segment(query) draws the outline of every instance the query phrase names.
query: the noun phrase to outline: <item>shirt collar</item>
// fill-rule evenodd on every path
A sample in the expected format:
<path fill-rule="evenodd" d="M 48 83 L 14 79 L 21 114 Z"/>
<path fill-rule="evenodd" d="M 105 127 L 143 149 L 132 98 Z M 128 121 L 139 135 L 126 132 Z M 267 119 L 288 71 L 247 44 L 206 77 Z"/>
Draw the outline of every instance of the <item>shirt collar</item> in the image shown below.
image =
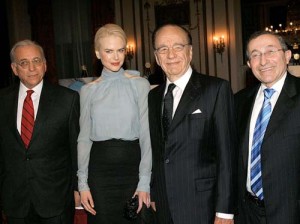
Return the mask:
<path fill-rule="evenodd" d="M 43 79 L 40 83 L 33 88 L 31 89 L 34 91 L 33 95 L 37 95 L 40 96 L 43 85 Z M 28 90 L 30 90 L 21 82 L 20 81 L 20 86 L 19 91 L 20 95 L 25 95 L 26 97 L 27 91 Z"/>
<path fill-rule="evenodd" d="M 183 91 L 184 91 L 185 88 L 190 78 L 192 73 L 192 69 L 190 65 L 187 71 L 186 71 L 184 75 L 182 75 L 179 79 L 174 82 L 173 83 Z M 171 83 L 167 77 L 167 80 L 166 87 L 170 84 Z M 167 90 L 167 87 L 165 90 L 165 94 Z"/>
<path fill-rule="evenodd" d="M 274 89 L 279 95 L 283 87 L 287 74 L 287 72 L 285 72 L 285 74 L 270 88 Z M 261 89 L 262 91 L 267 88 L 267 86 L 263 84 L 261 84 Z"/>

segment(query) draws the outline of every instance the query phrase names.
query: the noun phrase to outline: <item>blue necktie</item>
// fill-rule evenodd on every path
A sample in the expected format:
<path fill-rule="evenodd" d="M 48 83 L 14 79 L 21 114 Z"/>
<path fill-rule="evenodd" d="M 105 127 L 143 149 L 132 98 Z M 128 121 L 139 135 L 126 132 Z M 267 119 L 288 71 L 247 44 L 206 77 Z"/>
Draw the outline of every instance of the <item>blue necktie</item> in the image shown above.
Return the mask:
<path fill-rule="evenodd" d="M 264 198 L 262 184 L 262 180 L 261 175 L 262 177 L 261 168 L 261 146 L 267 126 L 272 112 L 270 100 L 275 91 L 276 90 L 268 88 L 264 90 L 264 100 L 263 105 L 257 119 L 255 126 L 252 145 L 251 154 L 251 166 L 250 173 L 251 189 L 254 194 L 261 200 L 265 199 Z"/>

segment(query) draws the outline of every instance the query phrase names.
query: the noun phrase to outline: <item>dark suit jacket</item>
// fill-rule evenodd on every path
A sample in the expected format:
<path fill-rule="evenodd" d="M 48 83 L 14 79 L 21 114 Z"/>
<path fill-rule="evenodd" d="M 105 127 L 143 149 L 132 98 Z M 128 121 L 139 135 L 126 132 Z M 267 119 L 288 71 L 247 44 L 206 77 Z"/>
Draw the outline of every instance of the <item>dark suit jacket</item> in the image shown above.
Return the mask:
<path fill-rule="evenodd" d="M 288 74 L 277 102 L 273 110 L 263 141 L 261 150 L 262 172 L 262 177 L 267 221 L 272 224 L 300 224 L 300 79 Z M 249 128 L 252 111 L 256 95 L 260 85 L 255 86 L 241 91 L 235 95 L 237 111 L 237 123 L 239 136 L 239 163 L 238 167 L 239 175 L 239 203 L 241 207 L 246 202 L 245 198 L 248 156 L 249 146 Z M 242 219 L 244 210 L 240 209 L 239 219 L 241 224 L 246 222 Z"/>
<path fill-rule="evenodd" d="M 153 154 L 153 186 L 151 194 L 156 205 L 159 223 L 165 224 L 169 223 L 172 216 L 174 224 L 212 224 L 216 212 L 233 214 L 235 206 L 233 193 L 235 162 L 235 140 L 236 132 L 234 122 L 234 114 L 233 97 L 228 81 L 200 74 L 193 72 L 191 77 L 185 89 L 170 126 L 168 141 L 164 142 L 161 122 L 162 108 L 165 87 L 165 83 L 149 92 L 149 118 L 151 139 Z M 191 114 L 198 109 L 202 113 Z"/>
<path fill-rule="evenodd" d="M 0 101 L 3 105 L 0 111 L 0 186 L 4 213 L 10 217 L 22 218 L 27 215 L 31 202 L 39 215 L 43 217 L 50 217 L 58 215 L 62 213 L 64 209 L 72 203 L 77 166 L 77 140 L 79 129 L 79 96 L 77 92 L 63 87 L 49 84 L 44 81 L 39 103 L 32 139 L 28 149 L 25 148 L 17 128 L 16 122 L 19 85 L 2 90 L 0 94 Z"/>

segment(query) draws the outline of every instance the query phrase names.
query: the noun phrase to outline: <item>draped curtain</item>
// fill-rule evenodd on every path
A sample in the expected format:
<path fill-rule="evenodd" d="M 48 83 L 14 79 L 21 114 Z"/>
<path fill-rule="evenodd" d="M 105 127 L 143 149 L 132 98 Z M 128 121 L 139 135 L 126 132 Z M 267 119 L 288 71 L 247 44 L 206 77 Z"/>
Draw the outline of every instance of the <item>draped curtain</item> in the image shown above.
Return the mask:
<path fill-rule="evenodd" d="M 115 4 L 113 0 L 107 1 L 91 0 L 92 2 L 91 12 L 92 18 L 92 36 L 94 37 L 95 34 L 98 29 L 102 26 L 107 23 L 114 23 L 115 19 Z M 93 54 L 93 75 L 96 76 L 100 76 L 103 67 L 100 61 L 95 56 L 95 54 Z"/>
<path fill-rule="evenodd" d="M 53 22 L 55 43 L 56 61 L 56 66 L 57 74 L 59 79 L 66 78 L 75 78 L 80 77 L 81 71 L 81 65 L 86 65 L 88 72 L 91 72 L 92 68 L 93 40 L 91 32 L 91 0 L 69 0 L 65 1 L 57 0 L 52 0 Z"/>
<path fill-rule="evenodd" d="M 107 23 L 113 23 L 115 19 L 114 1 L 84 0 L 28 0 L 28 10 L 31 20 L 32 34 L 32 38 L 42 45 L 44 49 L 47 61 L 47 70 L 46 77 L 52 82 L 57 83 L 58 79 L 75 78 L 79 77 L 81 73 L 81 66 L 86 65 L 89 76 L 98 76 L 101 74 L 102 66 L 101 62 L 95 57 L 94 50 L 94 46 L 93 42 L 95 33 L 99 27 Z"/>
<path fill-rule="evenodd" d="M 32 36 L 32 40 L 36 41 L 43 47 L 44 51 L 47 61 L 47 70 L 45 78 L 53 83 L 57 83 L 58 81 L 57 73 L 55 63 L 54 35 L 52 10 L 51 5 L 51 0 L 28 0 L 28 12 L 30 16 L 31 28 Z"/>

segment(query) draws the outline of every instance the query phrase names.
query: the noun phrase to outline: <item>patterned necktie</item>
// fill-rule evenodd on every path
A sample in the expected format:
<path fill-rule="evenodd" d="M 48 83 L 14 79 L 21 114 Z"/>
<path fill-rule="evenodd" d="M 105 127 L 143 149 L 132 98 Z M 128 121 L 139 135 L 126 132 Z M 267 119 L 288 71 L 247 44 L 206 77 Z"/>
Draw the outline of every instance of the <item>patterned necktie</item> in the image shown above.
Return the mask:
<path fill-rule="evenodd" d="M 23 141 L 26 148 L 27 149 L 31 139 L 34 125 L 34 110 L 33 103 L 31 97 L 31 96 L 34 91 L 32 90 L 27 90 L 27 95 L 24 101 L 22 113 L 21 126 L 21 137 Z"/>
<path fill-rule="evenodd" d="M 268 89 L 268 88 L 264 90 L 264 100 L 263 105 L 257 119 L 255 126 L 252 145 L 251 154 L 251 164 L 250 173 L 251 189 L 256 196 L 261 200 L 265 199 L 264 198 L 262 184 L 262 180 L 261 175 L 262 177 L 261 168 L 261 146 L 267 126 L 271 115 L 271 105 L 270 100 L 272 96 L 275 91 L 274 89 Z"/>
<path fill-rule="evenodd" d="M 173 108 L 173 92 L 172 94 L 173 89 L 177 86 L 176 85 L 172 83 L 170 84 L 169 84 L 167 92 L 164 99 L 163 117 L 162 118 L 163 123 L 164 135 L 165 140 L 167 139 L 167 135 L 169 128 L 170 125 L 172 120 Z"/>

